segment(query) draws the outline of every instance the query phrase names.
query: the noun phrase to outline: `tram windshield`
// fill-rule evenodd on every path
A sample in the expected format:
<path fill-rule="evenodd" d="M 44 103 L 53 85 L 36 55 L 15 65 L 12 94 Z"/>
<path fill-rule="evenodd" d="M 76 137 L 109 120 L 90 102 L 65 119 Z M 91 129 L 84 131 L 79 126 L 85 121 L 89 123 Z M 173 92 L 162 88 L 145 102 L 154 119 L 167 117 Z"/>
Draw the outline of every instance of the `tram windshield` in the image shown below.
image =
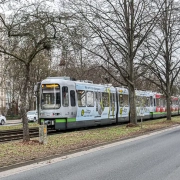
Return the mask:
<path fill-rule="evenodd" d="M 41 108 L 44 109 L 56 109 L 60 108 L 61 104 L 60 103 L 60 86 L 57 84 L 42 84 L 42 88 L 41 103 Z"/>

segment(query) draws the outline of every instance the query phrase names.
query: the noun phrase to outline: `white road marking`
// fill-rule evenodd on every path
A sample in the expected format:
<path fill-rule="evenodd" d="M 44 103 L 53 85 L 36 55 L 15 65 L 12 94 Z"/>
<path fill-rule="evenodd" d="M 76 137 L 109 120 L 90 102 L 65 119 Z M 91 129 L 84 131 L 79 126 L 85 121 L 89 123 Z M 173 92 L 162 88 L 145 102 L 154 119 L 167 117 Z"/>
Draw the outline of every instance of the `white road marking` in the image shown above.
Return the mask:
<path fill-rule="evenodd" d="M 104 145 L 94 148 L 88 150 L 84 150 L 76 153 L 64 156 L 52 159 L 40 162 L 31 164 L 32 165 L 27 165 L 25 166 L 12 169 L 6 171 L 0 172 L 0 178 L 1 178 L 16 174 L 30 170 L 41 167 L 49 165 L 54 163 L 63 161 L 68 159 L 77 157 L 91 153 L 104 149 L 112 147 L 123 144 L 137 140 L 145 138 L 158 134 L 171 130 L 175 129 L 179 129 L 180 127 L 180 126 L 174 126 L 176 127 L 169 128 L 164 130 L 153 132 L 149 134 L 144 135 L 129 139 L 113 143 L 105 145 Z"/>

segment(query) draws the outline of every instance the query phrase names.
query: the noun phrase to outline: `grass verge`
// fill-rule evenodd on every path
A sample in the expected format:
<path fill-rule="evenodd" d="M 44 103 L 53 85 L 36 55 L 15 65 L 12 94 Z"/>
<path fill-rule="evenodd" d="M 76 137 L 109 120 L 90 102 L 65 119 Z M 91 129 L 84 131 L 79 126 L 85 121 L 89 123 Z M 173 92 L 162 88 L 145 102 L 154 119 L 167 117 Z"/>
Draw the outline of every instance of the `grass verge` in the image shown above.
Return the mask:
<path fill-rule="evenodd" d="M 60 155 L 66 154 L 76 150 L 91 146 L 95 146 L 99 144 L 108 143 L 140 135 L 152 131 L 173 126 L 174 125 L 180 124 L 180 117 L 173 117 L 171 122 L 164 119 L 149 121 L 143 122 L 143 128 L 139 127 L 128 127 L 125 125 L 121 125 L 85 130 L 80 131 L 76 131 L 49 136 L 48 137 L 48 143 L 45 145 L 39 143 L 37 138 L 33 138 L 29 143 L 23 143 L 21 139 L 21 141 L 17 141 L 6 143 L 0 144 L 0 168 L 12 165 L 26 162 L 34 160 L 43 159 L 44 157 Z"/>
<path fill-rule="evenodd" d="M 18 129 L 22 129 L 23 127 L 22 123 L 20 124 L 19 124 L 11 126 L 0 126 L 0 131 L 5 130 L 11 130 Z M 30 128 L 37 127 L 40 125 L 36 123 L 36 122 L 34 123 L 28 123 Z"/>

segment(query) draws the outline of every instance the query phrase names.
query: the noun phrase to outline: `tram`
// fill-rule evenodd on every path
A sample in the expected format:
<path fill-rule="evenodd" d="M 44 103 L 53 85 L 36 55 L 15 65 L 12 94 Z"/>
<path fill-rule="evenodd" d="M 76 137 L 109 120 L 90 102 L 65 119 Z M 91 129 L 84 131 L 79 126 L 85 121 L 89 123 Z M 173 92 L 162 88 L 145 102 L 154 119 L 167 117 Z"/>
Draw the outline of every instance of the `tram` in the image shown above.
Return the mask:
<path fill-rule="evenodd" d="M 39 118 L 41 124 L 47 124 L 48 126 L 57 130 L 63 130 L 77 128 L 110 124 L 129 121 L 129 93 L 127 88 L 123 87 L 114 87 L 110 84 L 94 84 L 90 81 L 75 81 L 68 77 L 49 77 L 40 82 L 40 101 Z M 146 91 L 136 90 L 136 102 L 137 114 L 138 120 L 143 113 L 143 119 L 150 119 L 160 117 L 166 117 L 166 112 L 165 99 L 162 94 L 150 91 Z M 172 105 L 171 109 L 174 114 L 178 114 L 179 110 L 178 105 L 179 101 L 177 97 L 172 97 Z"/>

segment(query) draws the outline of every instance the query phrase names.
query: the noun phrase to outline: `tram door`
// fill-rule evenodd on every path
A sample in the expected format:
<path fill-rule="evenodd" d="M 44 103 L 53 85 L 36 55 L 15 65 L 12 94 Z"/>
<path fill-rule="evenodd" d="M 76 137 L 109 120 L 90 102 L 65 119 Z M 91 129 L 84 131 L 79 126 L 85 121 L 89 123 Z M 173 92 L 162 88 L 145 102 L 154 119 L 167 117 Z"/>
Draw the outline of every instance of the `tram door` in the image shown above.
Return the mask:
<path fill-rule="evenodd" d="M 128 94 L 119 94 L 119 101 L 118 105 L 119 103 L 119 108 L 118 117 L 120 117 L 120 121 L 124 121 L 128 120 L 129 114 L 129 98 Z"/>
<path fill-rule="evenodd" d="M 116 114 L 115 110 L 116 108 L 116 103 L 115 105 L 116 99 L 116 95 L 115 97 L 116 94 L 115 93 L 111 93 L 110 96 L 110 116 L 111 118 L 115 118 Z"/>
<path fill-rule="evenodd" d="M 102 95 L 101 92 L 95 92 L 95 107 L 96 105 L 95 114 L 95 118 L 100 118 L 103 111 L 102 99 Z"/>
<path fill-rule="evenodd" d="M 75 87 L 75 85 L 74 84 L 70 85 L 62 85 L 61 92 L 62 90 L 62 112 L 64 117 L 67 118 L 68 126 L 76 126 L 74 125 L 76 124 L 72 123 L 76 121 L 76 117 L 77 111 L 76 104 Z"/>

